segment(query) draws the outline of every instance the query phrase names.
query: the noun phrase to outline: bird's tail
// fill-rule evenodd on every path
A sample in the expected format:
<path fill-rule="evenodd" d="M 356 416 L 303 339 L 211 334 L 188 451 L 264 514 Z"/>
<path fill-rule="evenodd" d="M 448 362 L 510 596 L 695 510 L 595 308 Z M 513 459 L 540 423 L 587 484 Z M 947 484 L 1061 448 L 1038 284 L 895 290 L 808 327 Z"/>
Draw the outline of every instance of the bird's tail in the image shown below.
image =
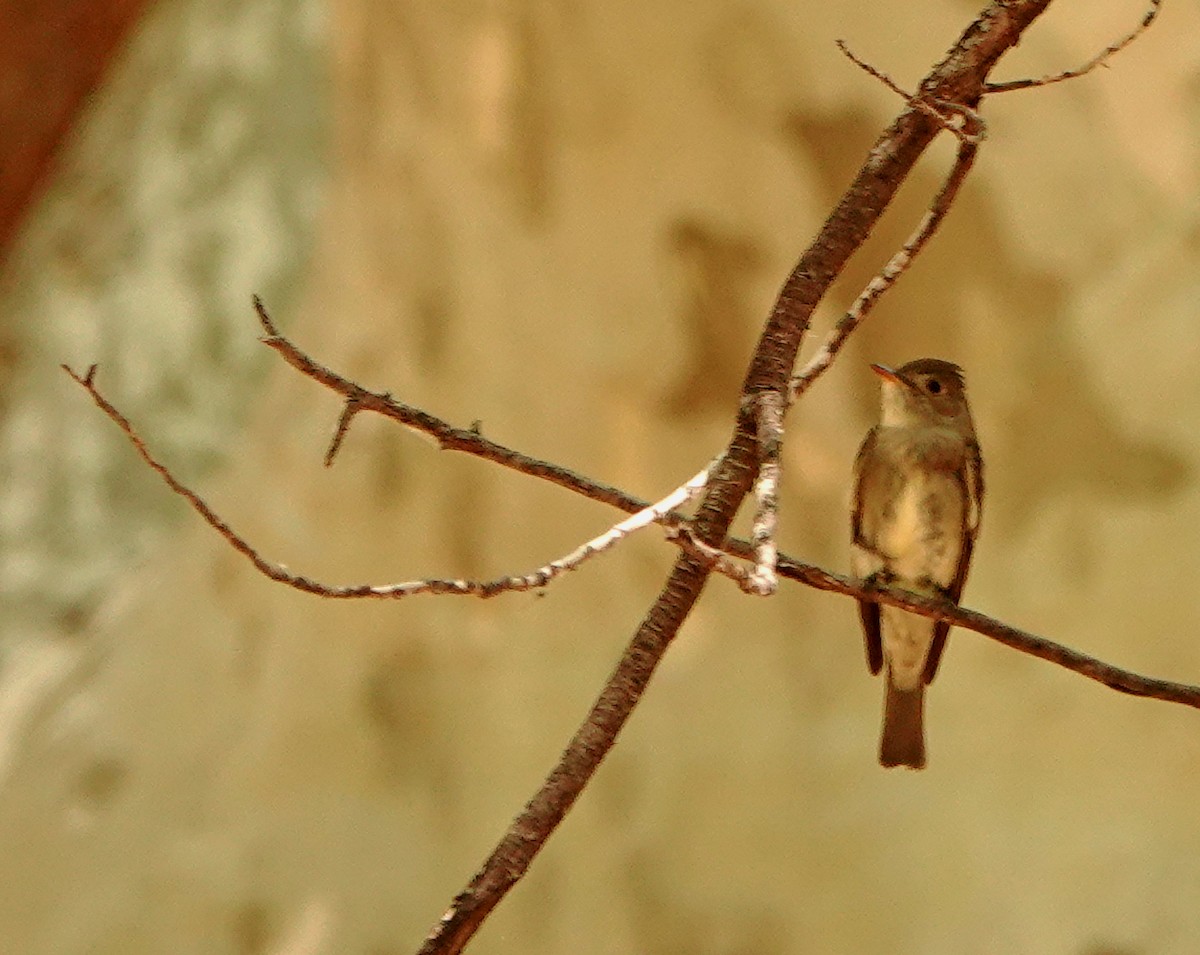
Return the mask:
<path fill-rule="evenodd" d="M 885 767 L 905 766 L 914 769 L 923 769 L 926 762 L 923 721 L 923 706 L 925 687 L 921 682 L 912 690 L 903 690 L 895 688 L 889 671 L 886 675 L 887 687 L 879 755 L 880 764 Z"/>

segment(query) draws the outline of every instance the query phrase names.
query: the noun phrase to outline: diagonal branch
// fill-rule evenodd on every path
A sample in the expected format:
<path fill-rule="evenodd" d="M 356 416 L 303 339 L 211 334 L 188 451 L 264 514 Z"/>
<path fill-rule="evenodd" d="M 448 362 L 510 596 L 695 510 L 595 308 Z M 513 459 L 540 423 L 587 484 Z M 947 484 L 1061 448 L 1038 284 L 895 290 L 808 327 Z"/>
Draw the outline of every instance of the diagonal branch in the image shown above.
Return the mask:
<path fill-rule="evenodd" d="M 648 502 L 631 496 L 612 486 L 585 478 L 568 469 L 514 450 L 484 437 L 477 428 L 459 428 L 434 415 L 396 400 L 388 393 L 373 392 L 346 378 L 304 353 L 278 330 L 259 297 L 254 295 L 253 303 L 266 336 L 261 340 L 301 373 L 342 396 L 348 402 L 325 460 L 330 461 L 344 437 L 353 416 L 364 411 L 380 414 L 432 439 L 443 450 L 465 452 L 527 475 L 537 477 L 628 512 L 636 511 L 648 506 Z"/>
<path fill-rule="evenodd" d="M 943 598 L 920 595 L 903 590 L 873 588 L 863 583 L 781 555 L 778 566 L 780 575 L 814 588 L 887 604 L 980 633 L 1016 650 L 1056 664 L 1126 694 L 1176 703 L 1200 709 L 1200 686 L 1147 677 L 1111 664 L 1043 637 L 1032 634 L 976 611 L 960 607 Z"/>

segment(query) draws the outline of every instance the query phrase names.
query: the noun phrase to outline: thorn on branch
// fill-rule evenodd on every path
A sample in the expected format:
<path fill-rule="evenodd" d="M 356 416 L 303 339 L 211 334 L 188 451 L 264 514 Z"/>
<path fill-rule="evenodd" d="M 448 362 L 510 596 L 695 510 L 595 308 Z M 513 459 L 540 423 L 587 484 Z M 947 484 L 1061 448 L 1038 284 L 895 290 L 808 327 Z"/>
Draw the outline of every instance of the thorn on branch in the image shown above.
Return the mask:
<path fill-rule="evenodd" d="M 1128 46 L 1150 27 L 1160 12 L 1161 0 L 1150 0 L 1150 6 L 1137 27 L 1125 36 L 1111 44 L 1082 66 L 1075 69 L 1048 75 L 1035 79 L 1031 78 L 998 83 L 987 83 L 984 87 L 985 95 L 1039 87 L 1081 77 L 1091 72 L 1098 67 L 1108 65 L 1107 61 Z"/>
<path fill-rule="evenodd" d="M 361 409 L 361 403 L 354 397 L 350 397 L 346 401 L 338 422 L 336 430 L 324 458 L 324 466 L 330 468 L 347 432 L 352 419 Z"/>
<path fill-rule="evenodd" d="M 256 293 L 252 297 L 253 306 L 259 318 L 261 324 L 268 339 L 274 339 L 280 337 L 277 329 L 269 315 L 261 298 Z"/>

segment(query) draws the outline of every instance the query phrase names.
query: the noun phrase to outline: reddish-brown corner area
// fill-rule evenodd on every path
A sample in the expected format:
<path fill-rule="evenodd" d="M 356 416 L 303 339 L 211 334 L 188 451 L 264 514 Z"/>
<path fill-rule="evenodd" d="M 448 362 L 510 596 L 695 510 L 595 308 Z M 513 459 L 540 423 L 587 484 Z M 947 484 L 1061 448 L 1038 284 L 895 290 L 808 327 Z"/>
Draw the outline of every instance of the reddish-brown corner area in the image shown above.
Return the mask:
<path fill-rule="evenodd" d="M 148 0 L 8 0 L 0 3 L 0 260 L 5 256 L 25 214 L 51 171 L 57 150 L 134 23 L 148 5 Z"/>

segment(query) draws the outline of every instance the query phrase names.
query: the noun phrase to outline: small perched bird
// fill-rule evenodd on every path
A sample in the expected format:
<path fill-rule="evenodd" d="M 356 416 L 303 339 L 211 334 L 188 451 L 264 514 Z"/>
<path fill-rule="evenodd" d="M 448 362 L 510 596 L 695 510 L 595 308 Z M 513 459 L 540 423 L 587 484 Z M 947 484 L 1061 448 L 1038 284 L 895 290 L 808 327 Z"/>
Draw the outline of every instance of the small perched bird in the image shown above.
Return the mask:
<path fill-rule="evenodd" d="M 960 599 L 980 522 L 983 488 L 982 461 L 966 397 L 962 369 L 939 359 L 918 359 L 896 370 L 875 364 L 870 367 L 881 379 L 881 419 L 865 438 L 856 457 L 852 525 L 852 568 L 856 575 L 878 585 L 894 585 L 918 593 L 940 594 L 956 602 Z M 924 691 L 936 673 L 950 625 L 888 606 L 861 600 L 859 606 L 869 669 L 875 675 L 886 665 L 886 690 L 879 756 L 881 765 L 923 768 L 926 761 L 923 720 Z"/>

